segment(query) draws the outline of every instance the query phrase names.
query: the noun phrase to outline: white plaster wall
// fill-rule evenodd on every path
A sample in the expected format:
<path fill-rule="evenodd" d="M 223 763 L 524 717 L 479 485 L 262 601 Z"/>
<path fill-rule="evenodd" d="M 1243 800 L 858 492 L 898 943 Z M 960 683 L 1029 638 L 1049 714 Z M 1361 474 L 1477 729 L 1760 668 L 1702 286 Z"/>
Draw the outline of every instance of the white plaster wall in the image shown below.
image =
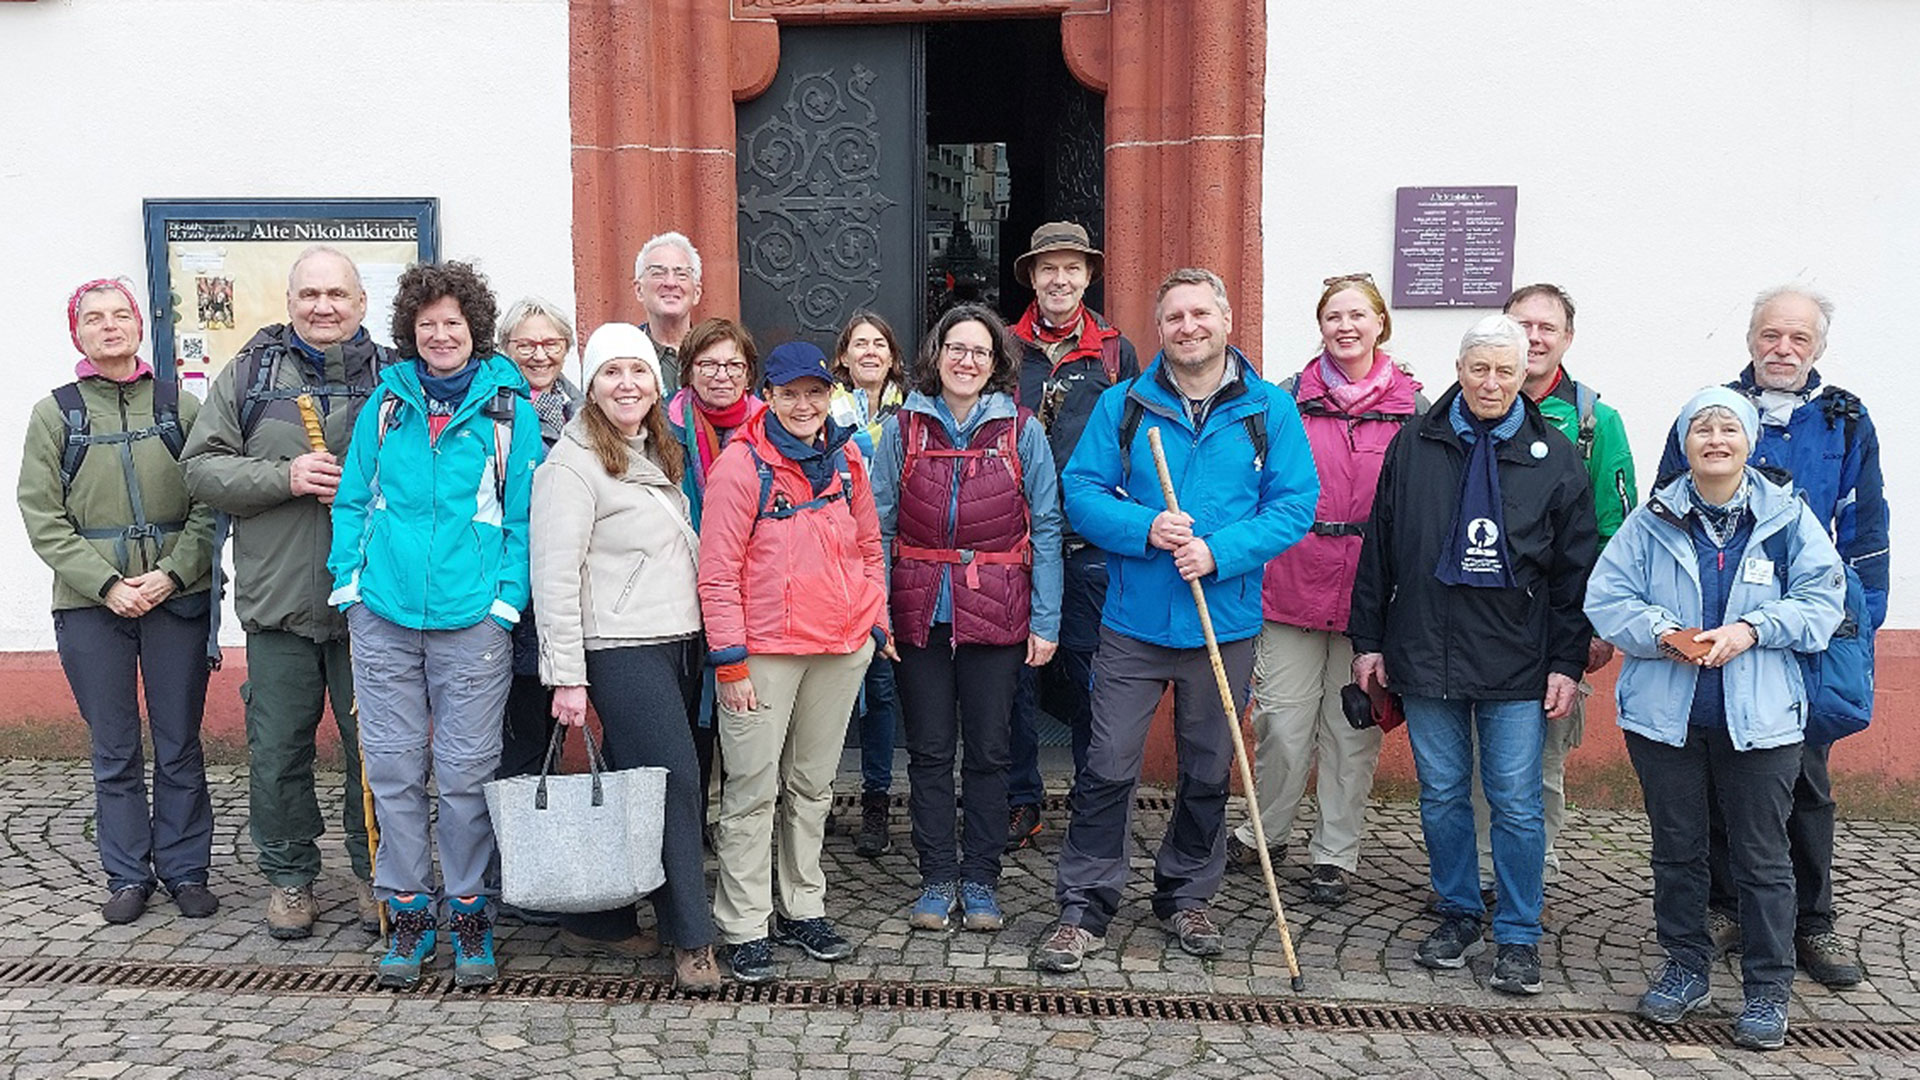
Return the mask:
<path fill-rule="evenodd" d="M 0 478 L 11 493 L 29 410 L 48 388 L 70 379 L 76 355 L 67 335 L 63 304 L 68 291 L 86 278 L 126 274 L 145 298 L 142 198 L 439 197 L 443 256 L 478 261 L 505 303 L 530 291 L 572 308 L 573 298 L 566 0 L 41 0 L 0 4 L 0 320 L 7 328 L 6 365 L 14 392 L 0 399 Z M 32 553 L 16 512 L 0 518 L 0 650 L 51 649 L 50 574 Z"/>
<path fill-rule="evenodd" d="M 1744 335 L 1753 294 L 1771 285 L 1795 280 L 1825 289 L 1839 304 L 1821 374 L 1865 398 L 1881 434 L 1896 545 L 1920 536 L 1920 496 L 1910 464 L 1920 453 L 1920 427 L 1907 418 L 1913 391 L 1912 336 L 1920 309 L 1920 141 L 1912 118 L 1920 81 L 1911 46 L 1920 39 L 1920 5 L 1870 0 L 1559 0 L 1552 3 L 1404 0 L 1334 6 L 1270 0 L 1264 164 L 1265 356 L 1269 369 L 1299 366 L 1319 345 L 1312 312 L 1325 276 L 1364 269 L 1389 286 L 1396 186 L 1518 184 L 1515 283 L 1546 280 L 1565 286 L 1580 307 L 1567 366 L 1625 414 L 1644 492 L 1677 406 L 1697 387 L 1731 378 L 1746 361 Z M 1409 362 L 1434 394 L 1449 385 L 1459 336 L 1482 311 L 1396 311 L 1392 352 Z M 1920 627 L 1920 556 L 1896 546 L 1889 627 Z"/>

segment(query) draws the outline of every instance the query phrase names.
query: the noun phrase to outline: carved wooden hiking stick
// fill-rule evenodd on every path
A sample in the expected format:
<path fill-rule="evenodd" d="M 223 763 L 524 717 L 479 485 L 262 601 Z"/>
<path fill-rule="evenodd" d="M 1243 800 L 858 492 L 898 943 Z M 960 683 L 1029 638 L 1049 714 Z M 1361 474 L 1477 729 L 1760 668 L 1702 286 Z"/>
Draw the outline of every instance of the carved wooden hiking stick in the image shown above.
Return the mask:
<path fill-rule="evenodd" d="M 323 424 L 311 395 L 303 393 L 295 398 L 310 448 L 314 453 L 328 453 Z M 373 795 L 367 780 L 364 746 L 363 741 L 358 748 L 359 752 L 363 816 L 367 831 L 370 868 L 377 856 L 379 832 L 375 815 Z M 377 905 L 380 933 L 383 938 L 388 934 L 387 906 L 383 903 Z M 355 718 L 356 738 L 359 718 L 356 694 L 349 710 Z"/>
<path fill-rule="evenodd" d="M 1258 854 L 1268 896 L 1276 921 L 1293 992 L 1300 993 L 1306 989 L 1294 948 L 1286 915 L 1280 898 L 1264 831 L 1248 755 L 1240 725 L 1240 716 L 1222 660 L 1202 585 L 1198 579 L 1189 581 L 1234 749 L 1235 759 L 1255 836 L 1255 848 Z M 1158 428 L 1149 425 L 1147 435 L 1167 509 L 1175 514 L 1180 512 Z"/>

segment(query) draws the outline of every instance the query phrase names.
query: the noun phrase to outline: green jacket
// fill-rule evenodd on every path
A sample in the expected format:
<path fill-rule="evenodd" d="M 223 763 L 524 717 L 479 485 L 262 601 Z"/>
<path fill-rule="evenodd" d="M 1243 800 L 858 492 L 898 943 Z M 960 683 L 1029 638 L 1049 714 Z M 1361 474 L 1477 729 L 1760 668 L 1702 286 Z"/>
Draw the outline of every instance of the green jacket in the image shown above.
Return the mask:
<path fill-rule="evenodd" d="M 1600 547 L 1602 551 L 1637 502 L 1637 487 L 1632 454 L 1623 420 L 1615 409 L 1598 400 L 1598 394 L 1588 389 L 1592 396 L 1593 441 L 1585 463 L 1593 488 Z M 1536 404 L 1550 424 L 1578 446 L 1580 441 L 1579 384 L 1563 367 L 1562 377 L 1546 397 Z"/>
<path fill-rule="evenodd" d="M 90 445 L 67 493 L 62 490 L 61 463 L 68 429 L 51 394 L 33 407 L 23 451 L 16 498 L 33 551 L 54 571 L 53 611 L 100 606 L 113 583 L 159 568 L 173 576 L 179 596 L 205 592 L 210 586 L 212 507 L 192 500 L 177 462 L 159 437 Z M 143 430 L 154 425 L 154 377 L 148 374 L 124 384 L 96 375 L 78 380 L 92 436 Z M 184 523 L 180 529 L 161 531 L 153 542 L 82 537 L 81 531 L 124 528 L 136 520 L 125 472 L 128 454 L 148 523 Z M 201 405 L 192 395 L 179 396 L 179 423 L 190 434 Z"/>
<path fill-rule="evenodd" d="M 325 352 L 325 383 L 314 384 L 314 371 L 297 351 L 292 328 L 278 324 L 264 327 L 215 379 L 200 420 L 182 453 L 188 485 L 194 496 L 231 517 L 236 612 L 246 632 L 285 631 L 316 642 L 347 641 L 346 620 L 326 601 L 333 584 L 325 566 L 332 539 L 331 509 L 314 497 L 290 494 L 290 460 L 311 450 L 293 396 L 304 391 L 317 395 L 328 449 L 344 462 L 354 421 L 390 355 L 364 336 Z M 252 423 L 242 431 L 243 400 L 254 395 L 254 375 L 262 364 L 271 365 L 271 387 L 250 406 Z"/>

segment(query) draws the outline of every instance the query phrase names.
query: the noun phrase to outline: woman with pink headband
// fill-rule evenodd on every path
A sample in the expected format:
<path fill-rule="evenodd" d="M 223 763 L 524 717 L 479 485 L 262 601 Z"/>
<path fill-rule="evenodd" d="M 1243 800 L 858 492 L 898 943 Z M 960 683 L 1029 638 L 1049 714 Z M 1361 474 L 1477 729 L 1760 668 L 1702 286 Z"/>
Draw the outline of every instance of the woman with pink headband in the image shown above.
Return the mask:
<path fill-rule="evenodd" d="M 34 551 L 54 572 L 52 606 L 58 652 L 79 710 L 89 727 L 96 800 L 96 838 L 110 894 L 101 914 L 107 923 L 130 923 L 142 914 L 155 887 L 164 886 L 186 918 L 210 918 L 219 906 L 208 886 L 213 824 L 200 733 L 208 680 L 212 508 L 190 500 L 177 459 L 200 405 L 138 356 L 144 330 L 138 304 L 122 281 L 99 279 L 76 288 L 66 305 L 72 339 L 82 356 L 71 381 L 33 407 L 16 498 Z M 139 684 L 143 684 L 155 758 L 151 806 L 141 745 Z"/>

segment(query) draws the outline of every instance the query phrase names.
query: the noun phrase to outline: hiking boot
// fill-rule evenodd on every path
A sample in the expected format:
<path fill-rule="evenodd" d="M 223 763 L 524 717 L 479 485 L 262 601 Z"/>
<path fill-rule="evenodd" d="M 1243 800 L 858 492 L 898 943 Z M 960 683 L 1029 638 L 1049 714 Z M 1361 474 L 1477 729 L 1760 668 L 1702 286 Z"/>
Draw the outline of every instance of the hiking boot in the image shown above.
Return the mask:
<path fill-rule="evenodd" d="M 622 960 L 635 961 L 657 957 L 661 951 L 661 944 L 656 930 L 650 928 L 637 931 L 628 937 L 617 939 L 603 939 L 593 938 L 562 928 L 554 938 L 561 951 L 574 956 L 601 957 Z"/>
<path fill-rule="evenodd" d="M 431 963 L 436 947 L 436 928 L 430 900 L 425 894 L 415 894 L 406 900 L 396 896 L 388 902 L 391 933 L 389 950 L 378 963 L 378 985 L 385 988 L 409 989 L 418 983 L 423 965 Z"/>
<path fill-rule="evenodd" d="M 856 949 L 849 941 L 837 933 L 831 921 L 824 917 L 794 920 L 776 914 L 772 939 L 773 943 L 800 948 L 815 960 L 833 962 L 851 957 Z"/>
<path fill-rule="evenodd" d="M 1795 953 L 1800 964 L 1814 980 L 1830 988 L 1841 989 L 1854 987 L 1862 981 L 1863 973 L 1860 963 L 1847 943 L 1831 930 L 1815 934 L 1795 936 Z"/>
<path fill-rule="evenodd" d="M 219 906 L 217 899 L 204 883 L 184 882 L 177 883 L 169 888 L 171 896 L 182 915 L 190 919 L 207 919 L 217 913 Z"/>
<path fill-rule="evenodd" d="M 693 949 L 674 948 L 674 985 L 677 990 L 690 993 L 710 993 L 719 989 L 722 984 L 712 945 L 706 945 Z"/>
<path fill-rule="evenodd" d="M 1742 929 L 1740 923 L 1720 911 L 1710 909 L 1707 915 L 1706 924 L 1711 946 L 1711 955 L 1713 959 L 1718 959 L 1728 954 L 1742 951 Z"/>
<path fill-rule="evenodd" d="M 1465 967 L 1470 958 L 1480 954 L 1485 948 L 1480 921 L 1475 917 L 1463 915 L 1450 915 L 1420 944 L 1416 956 L 1416 962 L 1425 967 L 1441 970 L 1452 970 Z"/>
<path fill-rule="evenodd" d="M 855 840 L 855 852 L 863 857 L 875 858 L 891 850 L 888 823 L 890 800 L 885 792 L 862 794 L 860 824 Z"/>
<path fill-rule="evenodd" d="M 770 939 L 763 937 L 732 946 L 729 950 L 729 967 L 734 979 L 742 983 L 753 984 L 768 982 L 776 978 L 772 960 Z"/>
<path fill-rule="evenodd" d="M 352 884 L 355 905 L 357 926 L 364 932 L 376 935 L 380 933 L 380 905 L 374 895 L 370 882 L 354 878 Z"/>
<path fill-rule="evenodd" d="M 1687 970 L 1672 959 L 1668 959 L 1660 975 L 1640 998 L 1635 1011 L 1639 1017 L 1655 1024 L 1677 1025 L 1690 1013 L 1712 1001 L 1708 976 Z"/>
<path fill-rule="evenodd" d="M 1214 957 L 1223 953 L 1223 934 L 1212 921 L 1206 907 L 1178 910 L 1162 922 L 1163 928 L 1169 933 L 1175 936 L 1181 949 L 1195 957 Z"/>
<path fill-rule="evenodd" d="M 1080 970 L 1084 957 L 1103 948 L 1105 944 L 1104 937 L 1094 935 L 1075 924 L 1061 923 L 1036 949 L 1033 961 L 1034 967 L 1040 971 L 1066 973 Z"/>
<path fill-rule="evenodd" d="M 1235 832 L 1229 831 L 1225 842 L 1226 864 L 1229 868 L 1246 869 L 1259 867 L 1260 861 L 1257 847 L 1241 842 Z M 1286 843 L 1270 843 L 1268 847 L 1269 861 L 1277 867 L 1283 862 L 1286 851 Z"/>
<path fill-rule="evenodd" d="M 960 900 L 963 911 L 963 927 L 970 931 L 998 931 L 1004 927 L 1004 914 L 997 900 L 995 887 L 990 884 L 965 880 L 960 887 Z"/>
<path fill-rule="evenodd" d="M 1009 830 L 1006 851 L 1010 853 L 1032 845 L 1035 839 L 1042 830 L 1041 807 L 1037 804 L 1022 804 L 1011 807 L 1010 812 Z"/>
<path fill-rule="evenodd" d="M 119 925 L 132 923 L 144 913 L 150 894 L 146 885 L 135 885 L 113 890 L 101 910 L 102 919 L 108 924 Z"/>
<path fill-rule="evenodd" d="M 1327 864 L 1317 864 L 1312 867 L 1307 885 L 1308 900 L 1313 903 L 1328 905 L 1338 905 L 1348 898 L 1349 888 L 1345 872 L 1339 867 Z"/>
<path fill-rule="evenodd" d="M 486 896 L 453 898 L 449 903 L 454 960 L 454 984 L 459 989 L 482 988 L 493 984 L 497 978 L 497 964 L 493 946 L 493 923 Z"/>
<path fill-rule="evenodd" d="M 1781 1049 L 1784 1045 L 1787 1028 L 1786 1003 L 1749 997 L 1742 1012 L 1734 1021 L 1732 1027 L 1732 1041 L 1738 1046 L 1760 1050 Z"/>
<path fill-rule="evenodd" d="M 297 886 L 276 886 L 270 890 L 266 919 L 270 935 L 277 940 L 295 940 L 310 936 L 317 912 L 310 883 Z"/>
<path fill-rule="evenodd" d="M 1516 995 L 1536 995 L 1542 991 L 1541 968 L 1537 947 L 1527 944 L 1507 943 L 1498 945 L 1496 963 L 1489 981 L 1490 988 L 1499 992 Z"/>
<path fill-rule="evenodd" d="M 910 914 L 909 923 L 915 929 L 935 931 L 946 931 L 951 929 L 951 914 L 958 902 L 956 885 L 951 882 L 925 884 L 920 896 L 913 906 Z"/>

